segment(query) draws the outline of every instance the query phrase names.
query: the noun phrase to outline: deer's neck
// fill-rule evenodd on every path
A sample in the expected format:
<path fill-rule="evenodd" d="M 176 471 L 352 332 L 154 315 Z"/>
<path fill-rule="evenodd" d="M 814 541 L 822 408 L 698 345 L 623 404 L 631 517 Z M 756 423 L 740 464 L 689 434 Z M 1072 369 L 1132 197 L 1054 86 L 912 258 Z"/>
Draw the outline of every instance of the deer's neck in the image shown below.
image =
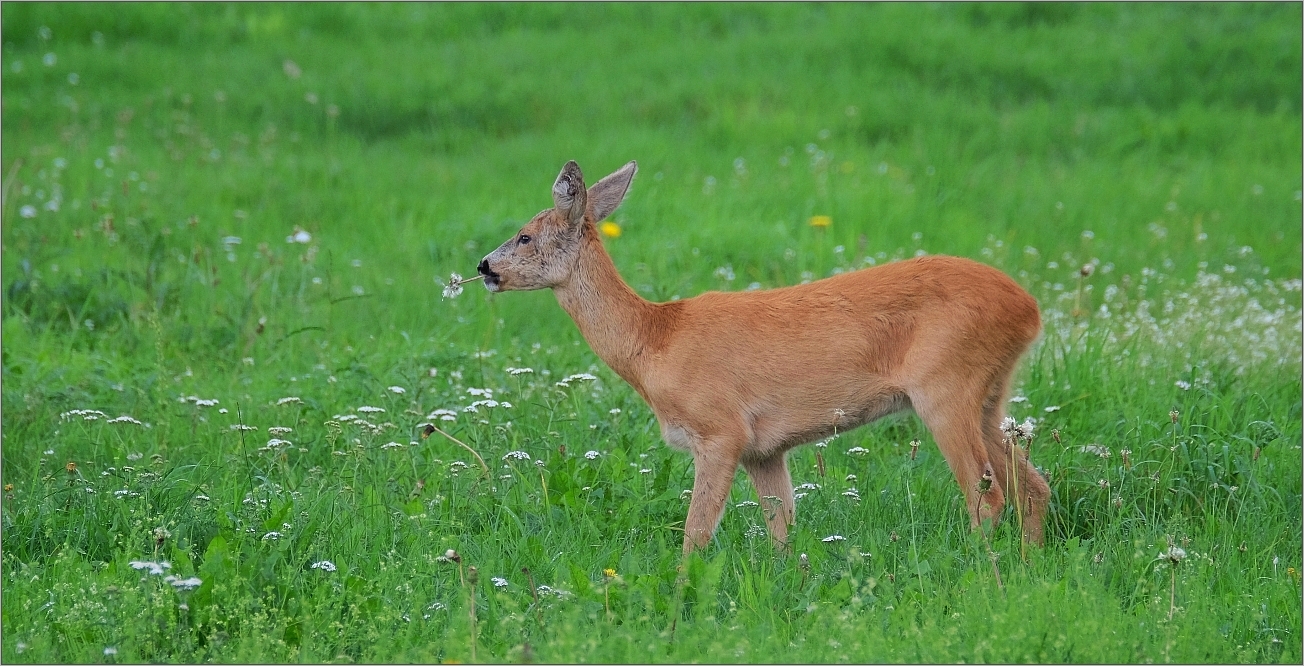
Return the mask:
<path fill-rule="evenodd" d="M 623 281 L 610 257 L 595 234 L 586 234 L 577 265 L 568 282 L 553 288 L 559 304 L 567 311 L 594 352 L 618 374 L 637 388 L 641 385 L 639 355 L 644 346 L 646 333 L 655 306 L 639 296 Z"/>

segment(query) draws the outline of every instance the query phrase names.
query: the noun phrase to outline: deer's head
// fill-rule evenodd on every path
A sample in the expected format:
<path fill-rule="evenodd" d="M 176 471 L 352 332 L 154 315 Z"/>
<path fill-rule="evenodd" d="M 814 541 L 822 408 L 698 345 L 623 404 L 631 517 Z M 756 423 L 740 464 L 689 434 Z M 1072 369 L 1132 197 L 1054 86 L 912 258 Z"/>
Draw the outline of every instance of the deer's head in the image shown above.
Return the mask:
<path fill-rule="evenodd" d="M 637 170 L 637 165 L 633 160 L 586 190 L 581 171 L 575 161 L 569 161 L 563 168 L 552 188 L 554 207 L 539 213 L 516 234 L 484 258 L 478 266 L 479 273 L 485 276 L 484 282 L 489 291 L 530 290 L 553 287 L 566 282 L 579 259 L 586 234 L 596 234 L 596 225 L 612 213 L 622 201 Z"/>

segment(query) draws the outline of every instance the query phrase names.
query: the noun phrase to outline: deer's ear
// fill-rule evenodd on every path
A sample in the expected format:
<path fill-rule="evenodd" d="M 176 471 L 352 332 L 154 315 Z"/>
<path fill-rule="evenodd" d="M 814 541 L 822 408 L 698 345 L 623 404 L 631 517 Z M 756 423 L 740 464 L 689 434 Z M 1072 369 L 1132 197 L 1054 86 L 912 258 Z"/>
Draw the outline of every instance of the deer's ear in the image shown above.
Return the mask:
<path fill-rule="evenodd" d="M 592 206 L 594 222 L 599 222 L 608 217 L 622 202 L 637 171 L 637 165 L 635 161 L 630 161 L 618 170 L 598 181 L 587 193 Z"/>
<path fill-rule="evenodd" d="M 587 191 L 584 184 L 582 173 L 576 162 L 572 160 L 566 163 L 553 185 L 552 192 L 556 211 L 571 225 L 582 221 L 586 207 L 587 199 Z"/>

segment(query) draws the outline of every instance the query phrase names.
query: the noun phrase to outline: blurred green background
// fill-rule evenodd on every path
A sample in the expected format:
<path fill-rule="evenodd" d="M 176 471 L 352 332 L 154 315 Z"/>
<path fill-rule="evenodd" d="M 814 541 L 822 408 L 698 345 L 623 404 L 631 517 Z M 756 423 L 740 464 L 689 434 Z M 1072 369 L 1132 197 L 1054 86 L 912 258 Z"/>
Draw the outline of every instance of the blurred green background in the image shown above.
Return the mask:
<path fill-rule="evenodd" d="M 626 232 L 609 246 L 627 279 L 648 297 L 664 299 L 713 287 L 773 286 L 829 271 L 841 244 L 850 263 L 881 253 L 906 257 L 919 249 L 984 258 L 1033 286 L 1070 280 L 1079 263 L 1095 258 L 1133 275 L 1146 265 L 1190 278 L 1202 261 L 1216 269 L 1249 245 L 1273 277 L 1300 276 L 1300 7 L 1287 4 L 784 4 L 762 5 L 81 4 L 15 3 L 3 9 L 5 173 L 28 183 L 60 155 L 63 210 L 20 224 L 14 216 L 22 197 L 6 197 L 4 265 L 9 282 L 50 261 L 139 267 L 161 229 L 171 226 L 215 257 L 219 277 L 236 268 L 220 260 L 219 238 L 239 235 L 245 252 L 264 241 L 280 254 L 295 224 L 312 232 L 343 291 L 355 284 L 405 305 L 386 309 L 382 320 L 428 329 L 436 275 L 463 272 L 549 201 L 548 186 L 564 161 L 577 158 L 591 182 L 632 158 L 642 166 L 632 194 L 616 217 Z M 565 322 L 546 294 L 503 298 L 504 312 L 533 313 L 548 328 Z M 90 202 L 116 206 L 116 245 L 94 233 L 74 241 L 74 229 L 92 230 L 101 218 Z M 90 165 L 118 145 L 114 176 Z M 815 213 L 833 216 L 826 234 L 805 225 Z M 712 277 L 726 264 L 740 277 L 731 284 Z M 362 303 L 359 321 L 375 322 L 381 311 Z M 149 190 L 120 187 L 133 172 Z"/>

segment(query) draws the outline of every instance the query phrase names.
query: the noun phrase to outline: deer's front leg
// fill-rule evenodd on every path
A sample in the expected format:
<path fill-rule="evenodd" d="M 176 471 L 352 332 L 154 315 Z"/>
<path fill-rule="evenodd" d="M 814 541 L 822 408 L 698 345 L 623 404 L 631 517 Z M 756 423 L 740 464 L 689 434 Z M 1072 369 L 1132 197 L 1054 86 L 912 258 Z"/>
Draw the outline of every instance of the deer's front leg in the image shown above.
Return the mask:
<path fill-rule="evenodd" d="M 742 465 L 749 475 L 757 492 L 772 539 L 776 546 L 786 549 L 788 528 L 793 524 L 795 516 L 794 492 L 785 454 L 781 453 L 766 459 L 757 461 L 745 460 Z"/>
<path fill-rule="evenodd" d="M 738 464 L 741 446 L 732 441 L 708 440 L 700 443 L 695 449 L 694 462 L 695 474 L 693 491 L 685 525 L 684 553 L 688 554 L 696 548 L 705 546 L 711 538 L 722 516 Z"/>

